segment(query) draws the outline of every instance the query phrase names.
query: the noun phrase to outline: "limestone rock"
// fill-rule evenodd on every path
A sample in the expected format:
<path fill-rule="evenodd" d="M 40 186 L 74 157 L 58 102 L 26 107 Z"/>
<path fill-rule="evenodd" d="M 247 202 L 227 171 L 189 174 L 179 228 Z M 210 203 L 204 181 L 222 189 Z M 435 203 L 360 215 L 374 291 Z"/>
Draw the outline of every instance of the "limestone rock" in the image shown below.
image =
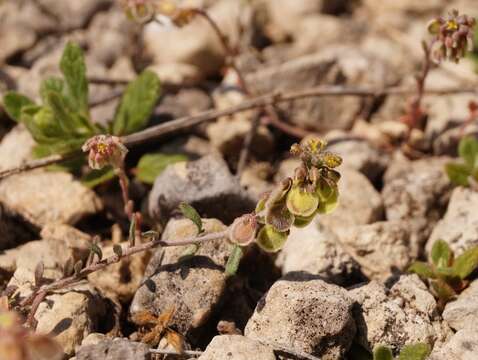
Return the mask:
<path fill-rule="evenodd" d="M 87 188 L 73 178 L 71 174 L 60 172 L 53 172 L 40 170 L 20 174 L 4 179 L 0 184 L 0 201 L 7 211 L 24 219 L 39 229 L 51 222 L 69 224 L 74 224 L 86 216 L 99 212 L 103 208 L 100 200 L 92 190 Z"/>
<path fill-rule="evenodd" d="M 478 246 L 478 214 L 476 210 L 478 203 L 478 193 L 473 190 L 457 187 L 452 193 L 445 216 L 438 223 L 431 234 L 426 246 L 427 252 L 430 252 L 433 245 L 439 239 L 446 241 L 457 255 L 473 246 Z"/>
<path fill-rule="evenodd" d="M 239 335 L 222 335 L 214 337 L 206 349 L 204 353 L 200 356 L 198 360 L 248 360 L 252 359 L 271 360 L 275 360 L 276 358 L 272 349 L 255 341 Z"/>
<path fill-rule="evenodd" d="M 178 163 L 170 166 L 157 177 L 149 198 L 149 212 L 153 218 L 164 221 L 178 206 L 182 201 L 191 205 L 202 215 L 208 217 L 215 217 L 228 223 L 236 217 L 253 210 L 255 203 L 246 192 L 242 190 L 237 180 L 230 172 L 224 160 L 219 155 L 208 155 L 196 161 Z"/>
<path fill-rule="evenodd" d="M 450 330 L 440 323 L 435 299 L 428 291 L 424 283 L 415 275 L 405 275 L 400 277 L 399 281 L 389 290 L 375 280 L 366 285 L 350 290 L 350 296 L 354 298 L 357 303 L 354 312 L 358 330 L 356 338 L 359 344 L 370 350 L 379 344 L 385 344 L 395 350 L 401 349 L 404 345 L 423 342 L 432 346 L 437 342 L 442 342 L 450 334 Z"/>
<path fill-rule="evenodd" d="M 151 355 L 149 351 L 149 347 L 145 344 L 136 342 L 133 342 L 123 338 L 117 338 L 113 339 L 106 339 L 95 344 L 82 345 L 78 350 L 76 356 L 76 360 L 151 360 Z"/>
<path fill-rule="evenodd" d="M 342 246 L 338 243 L 336 235 L 329 229 L 322 226 L 316 222 L 313 222 L 304 228 L 299 228 L 293 227 L 286 243 L 279 255 L 277 262 L 282 268 L 284 274 L 291 272 L 307 272 L 319 276 L 325 280 L 339 285 L 349 284 L 361 279 L 360 267 L 356 261 L 349 255 L 345 251 Z"/>
<path fill-rule="evenodd" d="M 291 349 L 308 353 L 319 357 L 324 360 L 341 359 L 350 346 L 355 334 L 355 325 L 351 314 L 352 306 L 352 301 L 344 289 L 312 277 L 308 281 L 303 278 L 294 279 L 285 277 L 274 284 L 267 293 L 259 302 L 253 315 L 247 324 L 245 334 L 248 338 L 271 343 L 276 343 Z"/>
<path fill-rule="evenodd" d="M 225 238 L 203 243 L 194 256 L 186 259 L 180 259 L 184 252 L 186 247 L 169 247 L 158 250 L 151 260 L 147 267 L 144 280 L 134 296 L 130 309 L 131 314 L 146 310 L 150 311 L 156 314 L 175 308 L 175 314 L 172 320 L 171 325 L 176 327 L 182 334 L 190 334 L 194 330 L 201 327 L 207 322 L 224 295 L 226 280 L 224 267 L 232 247 Z M 197 233 L 197 229 L 193 223 L 187 219 L 170 220 L 163 234 L 164 239 L 180 239 L 193 236 Z M 205 219 L 204 226 L 206 233 L 210 233 L 225 230 L 225 226 L 216 219 Z"/>
<path fill-rule="evenodd" d="M 455 330 L 461 330 L 469 327 L 478 324 L 478 281 L 474 280 L 470 285 L 470 286 L 461 293 L 456 300 L 449 302 L 446 306 L 443 315 L 444 320 Z"/>
<path fill-rule="evenodd" d="M 460 330 L 455 334 L 451 338 L 444 346 L 433 351 L 428 360 L 475 360 L 478 353 L 478 328 L 473 330 L 467 329 Z"/>

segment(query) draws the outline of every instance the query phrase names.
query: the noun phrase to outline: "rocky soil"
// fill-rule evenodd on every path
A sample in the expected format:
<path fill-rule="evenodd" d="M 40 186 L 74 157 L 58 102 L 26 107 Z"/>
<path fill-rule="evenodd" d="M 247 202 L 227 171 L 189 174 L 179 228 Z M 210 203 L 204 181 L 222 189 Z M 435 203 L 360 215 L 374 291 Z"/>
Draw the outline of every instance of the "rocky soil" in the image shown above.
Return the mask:
<path fill-rule="evenodd" d="M 411 159 L 400 146 L 408 128 L 398 120 L 405 112 L 408 96 L 328 96 L 303 99 L 278 106 L 279 114 L 292 127 L 319 134 L 330 142 L 330 150 L 342 155 L 339 207 L 332 214 L 320 216 L 305 228 L 294 228 L 282 252 L 273 256 L 253 247 L 247 252 L 235 277 L 227 278 L 224 273 L 231 246 L 224 238 L 204 244 L 194 256 L 184 258 L 184 247 L 160 248 L 135 255 L 92 275 L 80 284 L 47 295 L 35 315 L 39 332 L 52 334 L 63 348 L 65 359 L 88 360 L 151 360 L 157 357 L 140 341 L 133 315 L 144 309 L 155 315 L 176 309 L 169 326 L 184 337 L 186 349 L 198 354 L 181 357 L 205 360 L 291 359 L 305 353 L 324 360 L 355 359 L 357 345 L 369 351 L 379 344 L 389 345 L 396 354 L 405 345 L 423 341 L 432 348 L 431 360 L 478 360 L 478 279 L 472 279 L 468 288 L 442 309 L 422 279 L 406 272 L 412 261 L 426 259 L 435 240 L 445 240 L 457 255 L 478 243 L 478 192 L 451 185 L 443 166 L 455 156 L 462 124 L 469 118 L 468 101 L 478 99 L 475 94 L 427 95 L 424 102 L 429 117 L 424 131 L 415 130 L 412 139 L 420 155 Z M 477 0 L 253 0 L 190 0 L 193 5 L 204 6 L 240 52 L 238 60 L 254 93 L 298 90 L 320 85 L 382 88 L 388 86 L 412 85 L 422 54 L 420 46 L 428 20 L 453 8 L 478 17 Z M 13 89 L 37 99 L 40 79 L 59 72 L 58 62 L 66 42 L 73 39 L 85 49 L 89 77 L 132 79 L 147 66 L 159 75 L 164 91 L 149 124 L 157 124 L 210 109 L 223 109 L 245 100 L 233 75 L 224 72 L 226 57 L 213 30 L 200 18 L 182 29 L 167 29 L 153 22 L 142 27 L 129 20 L 113 0 L 0 0 L 0 96 Z M 287 150 L 298 139 L 262 120 L 251 143 L 251 156 L 241 176 L 236 176 L 238 157 L 258 111 L 250 110 L 204 123 L 130 150 L 127 160 L 133 197 L 141 207 L 146 227 L 161 231 L 164 239 L 181 239 L 197 233 L 194 224 L 178 215 L 177 207 L 183 200 L 194 206 L 204 219 L 206 233 L 224 230 L 235 217 L 253 210 L 260 195 L 293 171 L 297 164 Z M 127 240 L 128 226 L 122 211 L 121 195 L 115 180 L 92 189 L 68 172 L 37 169 L 0 180 L 0 291 L 17 286 L 16 296 L 23 299 L 33 291 L 36 264 L 43 261 L 46 279 L 59 279 L 67 259 L 86 260 L 95 235 L 99 235 L 105 256 L 113 254 L 113 245 Z M 0 102 L 0 172 L 32 159 L 33 139 L 26 128 L 8 118 Z M 150 187 L 134 178 L 136 161 L 144 152 L 184 153 L 190 160 L 167 167 Z M 469 86 L 478 82 L 473 62 L 467 58 L 459 64 L 446 64 L 430 71 L 429 87 Z M 92 118 L 101 124 L 112 118 L 117 98 L 93 107 Z M 90 101 L 95 103 L 121 88 L 122 84 L 94 84 L 90 88 Z M 477 135 L 476 121 L 464 133 Z M 174 350 L 162 341 L 158 348 Z"/>

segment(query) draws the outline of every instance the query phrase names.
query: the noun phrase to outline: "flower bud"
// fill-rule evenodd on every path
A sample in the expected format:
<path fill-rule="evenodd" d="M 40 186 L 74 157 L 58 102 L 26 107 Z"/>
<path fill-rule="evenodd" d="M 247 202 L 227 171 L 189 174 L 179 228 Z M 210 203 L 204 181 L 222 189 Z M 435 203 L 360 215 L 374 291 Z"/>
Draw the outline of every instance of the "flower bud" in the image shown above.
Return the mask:
<path fill-rule="evenodd" d="M 255 240 L 255 238 L 257 227 L 257 222 L 255 216 L 250 214 L 246 214 L 234 220 L 233 224 L 229 227 L 229 239 L 231 242 L 240 246 L 246 246 Z"/>
<path fill-rule="evenodd" d="M 110 164 L 114 169 L 123 167 L 124 159 L 128 151 L 128 149 L 124 146 L 119 138 L 115 136 L 105 135 L 98 135 L 86 141 L 82 148 L 83 152 L 89 152 L 88 161 L 90 168 L 95 169 L 101 169 Z"/>

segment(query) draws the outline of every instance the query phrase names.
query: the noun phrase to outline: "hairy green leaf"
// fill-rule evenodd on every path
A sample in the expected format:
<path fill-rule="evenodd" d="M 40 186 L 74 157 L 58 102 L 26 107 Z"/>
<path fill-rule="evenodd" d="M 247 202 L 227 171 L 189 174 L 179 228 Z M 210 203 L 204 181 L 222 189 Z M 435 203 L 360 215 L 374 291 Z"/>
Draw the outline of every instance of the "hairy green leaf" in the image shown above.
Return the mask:
<path fill-rule="evenodd" d="M 154 72 L 146 70 L 135 80 L 129 84 L 123 96 L 120 104 L 117 109 L 113 124 L 113 133 L 116 135 L 126 135 L 140 130 L 145 127 L 153 111 L 160 94 L 160 80 Z"/>
<path fill-rule="evenodd" d="M 473 170 L 477 166 L 478 158 L 478 140 L 472 137 L 466 137 L 461 140 L 459 144 L 458 151 L 459 155 L 464 159 L 465 163 L 470 170 Z"/>
<path fill-rule="evenodd" d="M 470 169 L 465 164 L 453 163 L 449 163 L 445 165 L 445 170 L 451 182 L 456 185 L 461 186 L 468 186 L 469 184 L 468 178 L 471 174 Z"/>
<path fill-rule="evenodd" d="M 65 47 L 60 64 L 60 68 L 64 76 L 67 87 L 67 94 L 70 101 L 77 111 L 81 113 L 84 116 L 88 117 L 89 112 L 88 97 L 88 84 L 86 74 L 86 66 L 83 52 L 80 46 L 74 43 L 69 42 Z"/>
<path fill-rule="evenodd" d="M 468 277 L 478 266 L 478 246 L 476 246 L 466 251 L 455 259 L 453 266 L 453 271 L 456 276 L 460 277 L 460 279 L 464 279 Z"/>
<path fill-rule="evenodd" d="M 11 119 L 20 122 L 21 112 L 24 107 L 28 106 L 35 105 L 33 101 L 27 97 L 15 92 L 7 92 L 4 97 L 3 100 L 5 110 Z"/>
<path fill-rule="evenodd" d="M 453 260 L 453 253 L 448 244 L 448 243 L 443 240 L 439 239 L 433 245 L 431 252 L 431 258 L 434 265 L 438 267 L 446 267 L 450 265 Z"/>
<path fill-rule="evenodd" d="M 434 272 L 432 267 L 427 263 L 426 262 L 416 261 L 408 268 L 408 271 L 411 272 L 415 273 L 421 277 L 426 278 L 435 278 L 436 276 Z"/>
<path fill-rule="evenodd" d="M 379 345 L 375 347 L 373 353 L 373 359 L 376 360 L 393 360 L 393 355 L 391 349 L 385 346 Z"/>
<path fill-rule="evenodd" d="M 168 166 L 175 163 L 185 161 L 188 159 L 186 155 L 176 154 L 172 154 L 154 153 L 152 154 L 147 154 L 143 155 L 139 161 L 137 168 L 137 178 L 141 181 L 147 184 L 153 184 L 157 176 L 159 176 L 166 168 Z"/>
<path fill-rule="evenodd" d="M 40 91 L 40 95 L 44 104 L 47 104 L 48 102 L 47 94 L 51 92 L 57 93 L 59 94 L 63 94 L 65 85 L 64 80 L 56 77 L 52 77 L 45 79 L 41 82 Z"/>
<path fill-rule="evenodd" d="M 243 251 L 242 247 L 238 245 L 234 245 L 229 257 L 225 268 L 225 273 L 227 277 L 232 276 L 236 274 L 238 269 L 243 255 Z"/>
<path fill-rule="evenodd" d="M 402 349 L 399 356 L 399 360 L 425 360 L 428 356 L 430 354 L 431 350 L 429 345 L 425 343 L 415 343 L 417 344 L 407 345 L 402 348 Z"/>
<path fill-rule="evenodd" d="M 182 214 L 187 218 L 193 222 L 196 226 L 198 230 L 198 234 L 200 234 L 204 231 L 203 228 L 202 220 L 200 216 L 196 210 L 190 205 L 186 203 L 182 203 L 178 206 Z"/>
<path fill-rule="evenodd" d="M 276 230 L 273 226 L 269 225 L 265 225 L 259 232 L 256 242 L 260 248 L 267 252 L 273 253 L 277 252 L 282 249 L 288 237 L 288 232 L 280 232 Z"/>

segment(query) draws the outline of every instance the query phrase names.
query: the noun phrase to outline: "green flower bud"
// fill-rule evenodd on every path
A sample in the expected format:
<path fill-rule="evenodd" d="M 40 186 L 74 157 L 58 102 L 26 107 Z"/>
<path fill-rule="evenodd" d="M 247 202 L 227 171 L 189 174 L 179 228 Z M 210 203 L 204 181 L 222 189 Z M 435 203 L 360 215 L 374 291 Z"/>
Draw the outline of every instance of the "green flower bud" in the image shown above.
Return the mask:
<path fill-rule="evenodd" d="M 313 193 L 309 192 L 304 189 L 300 187 L 293 187 L 289 192 L 287 196 L 287 207 L 290 212 L 295 215 L 303 217 L 307 217 L 313 214 L 317 209 L 319 205 L 319 199 L 317 195 Z"/>
<path fill-rule="evenodd" d="M 278 251 L 282 249 L 288 237 L 288 232 L 281 232 L 277 231 L 274 227 L 269 225 L 265 225 L 259 232 L 256 242 L 260 248 L 267 252 L 273 253 Z"/>

